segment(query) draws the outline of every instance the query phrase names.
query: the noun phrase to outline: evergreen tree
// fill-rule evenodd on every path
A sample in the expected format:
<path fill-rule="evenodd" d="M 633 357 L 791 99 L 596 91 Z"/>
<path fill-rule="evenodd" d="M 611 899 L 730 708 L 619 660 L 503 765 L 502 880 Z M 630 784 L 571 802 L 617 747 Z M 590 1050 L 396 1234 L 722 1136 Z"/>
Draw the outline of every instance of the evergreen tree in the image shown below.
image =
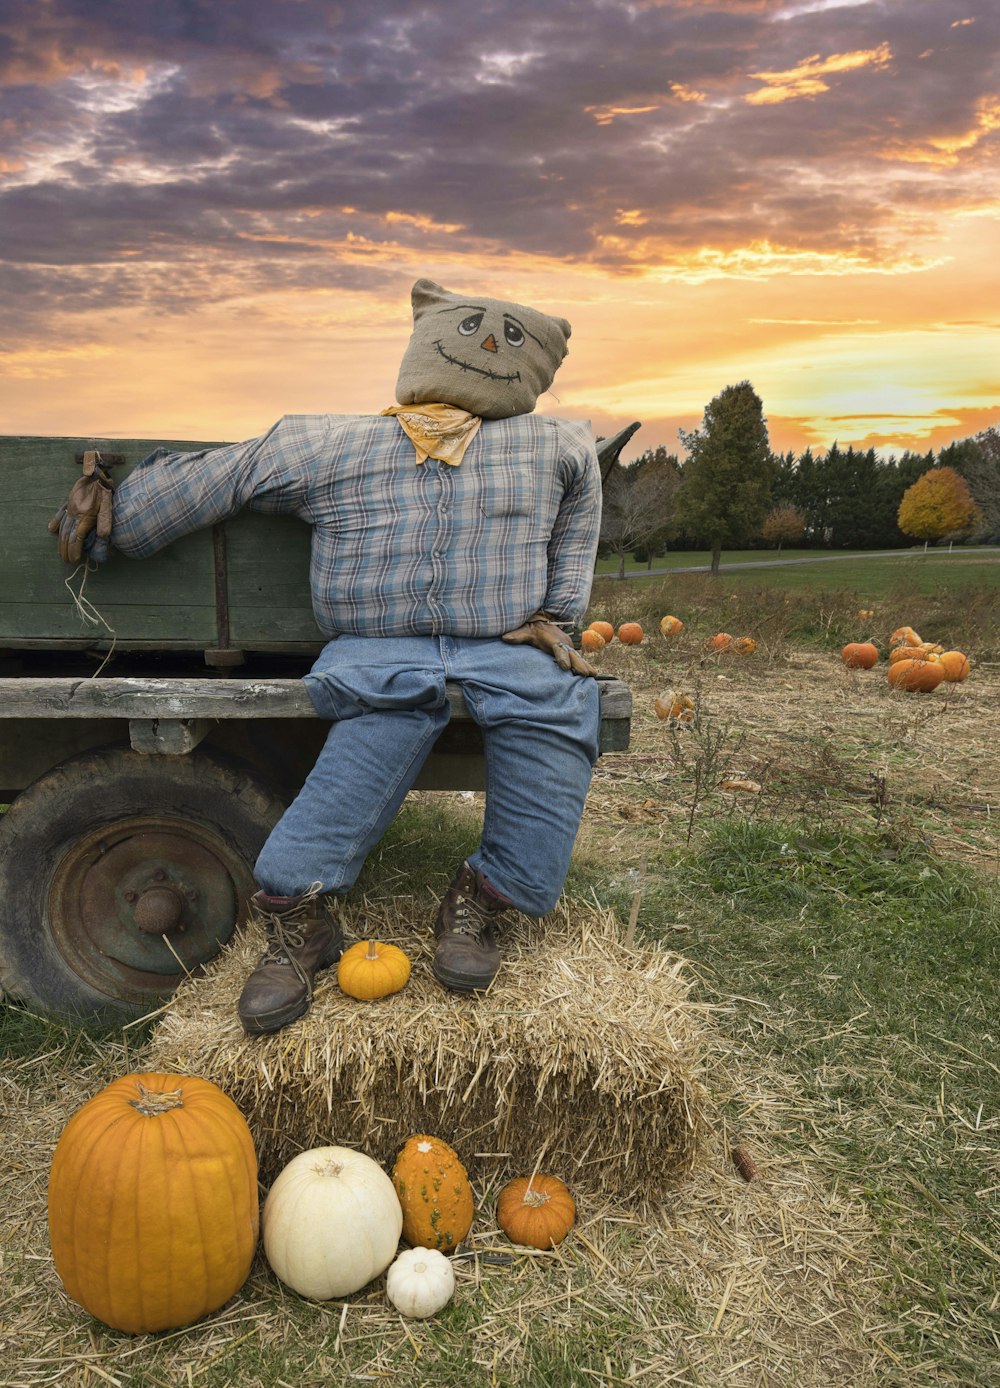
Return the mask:
<path fill-rule="evenodd" d="M 770 447 L 762 403 L 748 380 L 723 389 L 705 408 L 702 428 L 680 435 L 689 454 L 678 499 L 678 521 L 686 533 L 703 539 L 712 551 L 711 573 L 717 574 L 723 547 L 741 547 L 758 535 L 770 503 L 771 488 L 776 469 Z"/>

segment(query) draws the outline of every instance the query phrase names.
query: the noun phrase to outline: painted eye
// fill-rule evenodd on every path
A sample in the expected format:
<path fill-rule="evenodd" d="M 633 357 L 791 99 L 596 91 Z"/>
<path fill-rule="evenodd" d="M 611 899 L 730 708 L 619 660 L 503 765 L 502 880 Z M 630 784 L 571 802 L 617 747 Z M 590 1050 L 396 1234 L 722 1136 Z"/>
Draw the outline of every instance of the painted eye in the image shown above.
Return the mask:
<path fill-rule="evenodd" d="M 504 333 L 506 342 L 513 347 L 520 347 L 524 345 L 525 341 L 525 336 L 524 332 L 519 325 L 511 321 L 505 321 Z"/>
<path fill-rule="evenodd" d="M 462 320 L 458 325 L 458 332 L 465 336 L 471 336 L 477 332 L 482 321 L 483 313 L 477 313 L 469 316 Z"/>

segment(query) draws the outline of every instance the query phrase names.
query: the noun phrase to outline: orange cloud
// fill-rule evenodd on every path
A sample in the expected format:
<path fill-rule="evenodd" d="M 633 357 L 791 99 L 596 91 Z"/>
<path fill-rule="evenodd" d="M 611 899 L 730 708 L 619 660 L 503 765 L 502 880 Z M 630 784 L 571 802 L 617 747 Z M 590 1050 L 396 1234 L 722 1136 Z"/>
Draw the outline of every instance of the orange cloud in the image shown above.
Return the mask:
<path fill-rule="evenodd" d="M 591 105 L 584 108 L 586 113 L 592 116 L 596 123 L 600 125 L 610 125 L 620 117 L 650 113 L 661 108 L 659 103 L 637 106 L 619 106 L 611 104 L 603 105 Z"/>
<path fill-rule="evenodd" d="M 749 73 L 751 77 L 766 84 L 763 89 L 747 94 L 744 99 L 750 105 L 774 104 L 820 94 L 829 90 L 829 84 L 822 79 L 830 75 L 857 70 L 867 67 L 883 68 L 891 61 L 892 53 L 888 44 L 883 43 L 878 48 L 831 55 L 825 59 L 816 53 L 794 68 L 772 72 L 765 71 Z"/>
<path fill-rule="evenodd" d="M 1000 129 L 1000 97 L 986 96 L 979 100 L 974 126 L 969 130 L 956 134 L 930 138 L 923 144 L 903 147 L 891 146 L 885 151 L 885 156 L 905 162 L 927 164 L 938 168 L 955 166 L 962 154 L 974 148 L 987 136 Z"/>

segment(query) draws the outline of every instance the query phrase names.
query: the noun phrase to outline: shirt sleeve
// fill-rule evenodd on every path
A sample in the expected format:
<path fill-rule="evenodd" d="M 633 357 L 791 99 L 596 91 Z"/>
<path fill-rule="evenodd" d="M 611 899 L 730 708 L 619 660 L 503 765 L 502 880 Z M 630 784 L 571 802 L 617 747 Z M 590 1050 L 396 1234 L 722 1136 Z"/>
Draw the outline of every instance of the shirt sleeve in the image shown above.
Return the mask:
<path fill-rule="evenodd" d="M 600 531 L 602 504 L 602 486 L 595 444 L 589 426 L 560 420 L 560 428 L 564 435 L 563 464 L 568 470 L 569 481 L 557 515 L 548 547 L 548 579 L 544 610 L 561 621 L 578 622 L 584 617 L 589 603 Z"/>
<path fill-rule="evenodd" d="M 286 416 L 261 436 L 247 441 L 189 453 L 175 453 L 161 447 L 146 457 L 114 491 L 111 546 L 131 558 L 147 557 L 185 534 L 229 518 L 246 508 L 299 515 L 303 520 L 311 520 L 309 465 L 319 456 L 326 434 L 324 417 Z"/>

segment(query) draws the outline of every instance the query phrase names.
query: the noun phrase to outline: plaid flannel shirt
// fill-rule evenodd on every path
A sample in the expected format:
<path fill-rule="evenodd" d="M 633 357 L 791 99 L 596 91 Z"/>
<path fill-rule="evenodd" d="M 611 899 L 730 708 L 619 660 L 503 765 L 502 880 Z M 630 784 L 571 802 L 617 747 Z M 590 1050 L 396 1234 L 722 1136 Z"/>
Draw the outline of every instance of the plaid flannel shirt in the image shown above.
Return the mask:
<path fill-rule="evenodd" d="M 146 557 L 189 531 L 219 522 L 243 509 L 294 514 L 312 526 L 310 578 L 314 613 L 323 635 L 395 636 L 444 634 L 487 638 L 514 629 L 540 607 L 565 623 L 581 621 L 589 600 L 601 517 L 601 482 L 593 438 L 586 424 L 530 414 L 485 421 L 458 468 L 431 460 L 417 465 L 414 448 L 395 418 L 384 416 L 287 415 L 266 433 L 251 441 L 190 453 L 153 452 L 115 489 L 112 540 L 114 548 L 131 557 Z"/>

